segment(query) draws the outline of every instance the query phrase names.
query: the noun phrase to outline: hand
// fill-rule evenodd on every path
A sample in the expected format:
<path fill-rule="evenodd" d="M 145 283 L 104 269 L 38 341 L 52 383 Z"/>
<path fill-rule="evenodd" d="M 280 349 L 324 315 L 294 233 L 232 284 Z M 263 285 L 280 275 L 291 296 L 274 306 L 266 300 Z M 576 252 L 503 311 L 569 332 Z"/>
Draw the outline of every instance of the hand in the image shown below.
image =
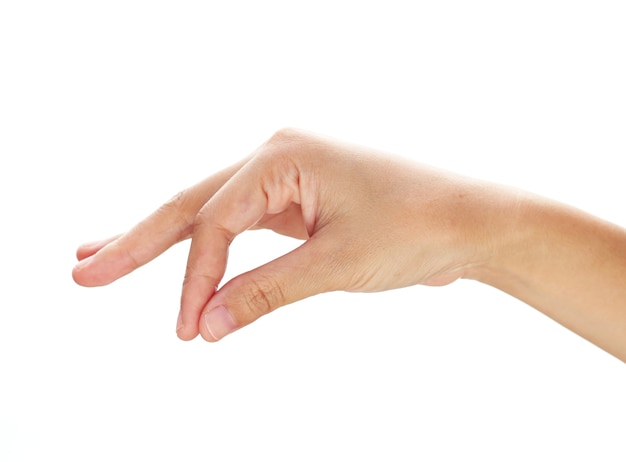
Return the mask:
<path fill-rule="evenodd" d="M 113 238 L 79 247 L 73 277 L 81 286 L 105 285 L 143 265 L 180 240 L 192 239 L 183 286 L 177 332 L 180 338 L 188 340 L 200 335 L 213 342 L 283 305 L 326 291 L 378 291 L 416 284 L 443 285 L 462 277 L 479 280 L 517 297 L 626 362 L 626 284 L 626 230 L 581 211 L 531 194 L 458 176 L 367 149 L 296 130 L 283 130 L 274 135 L 248 158 L 182 192 L 128 232 Z M 239 275 L 218 289 L 226 267 L 229 244 L 239 234 L 250 228 L 267 228 L 305 241 L 299 248 L 252 271 Z"/>
<path fill-rule="evenodd" d="M 107 240 L 81 246 L 77 253 L 79 261 L 73 272 L 74 281 L 86 287 L 107 284 L 148 262 L 174 244 L 188 238 L 192 239 L 183 286 L 177 332 L 181 339 L 192 340 L 199 332 L 207 341 L 215 341 L 277 308 L 315 294 L 330 291 L 378 291 L 417 284 L 443 285 L 463 276 L 465 271 L 488 258 L 489 243 L 495 238 L 487 226 L 498 211 L 498 195 L 478 182 L 371 150 L 295 130 L 284 130 L 277 133 L 246 159 L 178 194 L 149 217 L 124 234 Z M 229 245 L 237 235 L 251 228 L 267 228 L 305 241 L 299 248 L 250 272 L 237 276 L 218 290 L 226 265 Z"/>

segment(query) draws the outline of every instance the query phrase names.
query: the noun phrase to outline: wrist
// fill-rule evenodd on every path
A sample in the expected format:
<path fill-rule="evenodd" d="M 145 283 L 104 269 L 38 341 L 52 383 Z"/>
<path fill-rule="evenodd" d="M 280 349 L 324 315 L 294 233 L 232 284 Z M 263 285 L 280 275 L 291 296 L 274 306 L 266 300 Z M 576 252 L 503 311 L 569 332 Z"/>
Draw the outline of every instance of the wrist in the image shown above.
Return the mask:
<path fill-rule="evenodd" d="M 536 247 L 541 233 L 533 223 L 538 215 L 540 207 L 536 197 L 523 191 L 497 185 L 484 185 L 480 201 L 479 224 L 476 228 L 474 242 L 475 251 L 472 263 L 468 265 L 463 277 L 467 279 L 472 279 L 505 290 L 507 280 L 515 280 L 522 267 L 534 258 L 531 254 L 531 250 Z"/>

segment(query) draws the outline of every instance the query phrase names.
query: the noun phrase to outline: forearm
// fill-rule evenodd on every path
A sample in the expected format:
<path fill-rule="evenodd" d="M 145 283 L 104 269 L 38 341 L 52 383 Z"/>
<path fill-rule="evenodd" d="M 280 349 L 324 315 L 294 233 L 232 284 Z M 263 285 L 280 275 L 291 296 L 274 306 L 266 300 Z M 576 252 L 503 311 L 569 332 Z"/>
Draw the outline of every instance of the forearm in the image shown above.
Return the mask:
<path fill-rule="evenodd" d="M 573 208 L 531 195 L 523 195 L 521 200 L 518 195 L 510 213 L 501 213 L 501 229 L 506 230 L 494 243 L 487 262 L 478 266 L 467 276 L 500 289 L 531 305 L 563 325 L 626 362 L 626 230 Z"/>

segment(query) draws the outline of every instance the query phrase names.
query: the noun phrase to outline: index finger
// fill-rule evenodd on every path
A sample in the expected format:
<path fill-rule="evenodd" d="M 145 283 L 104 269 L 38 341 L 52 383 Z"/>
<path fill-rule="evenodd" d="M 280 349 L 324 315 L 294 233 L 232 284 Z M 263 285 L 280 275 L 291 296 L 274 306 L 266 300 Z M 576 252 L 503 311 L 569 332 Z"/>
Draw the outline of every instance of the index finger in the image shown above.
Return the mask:
<path fill-rule="evenodd" d="M 237 235 L 252 227 L 267 214 L 277 214 L 285 210 L 293 203 L 300 203 L 299 174 L 295 165 L 287 160 L 283 162 L 276 157 L 260 155 L 251 161 L 232 177 L 202 208 L 196 217 L 181 300 L 181 312 L 178 333 L 181 338 L 194 338 L 198 333 L 198 329 L 200 314 L 216 290 L 225 272 L 229 248 L 230 244 Z"/>

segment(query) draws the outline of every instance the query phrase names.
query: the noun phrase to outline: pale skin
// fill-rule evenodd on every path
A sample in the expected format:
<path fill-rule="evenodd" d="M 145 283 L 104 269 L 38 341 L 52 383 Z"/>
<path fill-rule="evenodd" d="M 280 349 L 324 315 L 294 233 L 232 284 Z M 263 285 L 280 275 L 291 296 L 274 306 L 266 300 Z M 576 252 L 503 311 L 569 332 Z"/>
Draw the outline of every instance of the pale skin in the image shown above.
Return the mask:
<path fill-rule="evenodd" d="M 82 286 L 106 285 L 145 264 L 176 243 L 192 238 L 183 286 L 176 334 L 185 341 L 200 335 L 207 341 L 216 341 L 277 308 L 325 291 L 375 292 L 418 284 L 446 285 L 460 278 L 479 280 L 520 299 L 622 360 L 626 362 L 626 230 L 579 210 L 526 192 L 461 176 L 370 149 L 298 130 L 282 129 L 247 158 L 180 193 L 125 234 L 80 246 L 72 278 Z M 220 287 L 227 261 L 229 245 L 237 235 L 251 228 L 266 228 L 304 241 L 299 248 L 256 269 L 236 277 Z"/>

